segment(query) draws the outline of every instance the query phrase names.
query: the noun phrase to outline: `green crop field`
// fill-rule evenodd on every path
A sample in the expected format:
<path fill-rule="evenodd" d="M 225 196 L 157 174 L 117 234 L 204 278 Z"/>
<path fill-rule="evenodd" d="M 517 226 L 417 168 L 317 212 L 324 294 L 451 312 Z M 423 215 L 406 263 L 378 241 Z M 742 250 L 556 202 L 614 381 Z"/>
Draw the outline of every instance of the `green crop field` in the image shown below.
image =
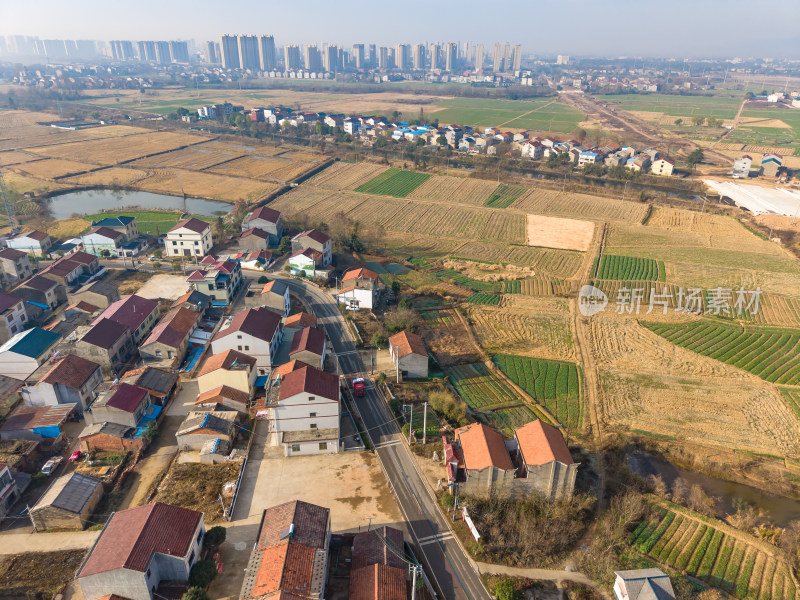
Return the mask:
<path fill-rule="evenodd" d="M 662 261 L 646 258 L 610 255 L 602 254 L 599 260 L 599 265 L 595 260 L 595 269 L 596 275 L 599 279 L 641 281 L 665 281 L 666 270 Z"/>
<path fill-rule="evenodd" d="M 503 354 L 497 354 L 493 359 L 495 363 L 509 378 L 537 401 L 545 406 L 552 415 L 563 425 L 572 429 L 579 429 L 582 424 L 582 378 L 579 367 L 574 363 Z"/>
<path fill-rule="evenodd" d="M 178 212 L 149 211 L 133 210 L 127 210 L 123 211 L 111 211 L 89 215 L 85 215 L 80 218 L 87 220 L 87 227 L 94 221 L 98 221 L 107 217 L 128 216 L 135 217 L 138 230 L 142 233 L 155 236 L 164 234 L 177 223 L 182 220 L 182 213 Z M 193 217 L 208 222 L 216 221 L 216 217 L 212 217 L 199 215 L 188 215 L 183 218 Z"/>
<path fill-rule="evenodd" d="M 500 302 L 501 296 L 497 294 L 489 293 L 477 292 L 466 298 L 466 302 L 475 304 L 490 305 L 497 306 Z"/>
<path fill-rule="evenodd" d="M 678 117 L 688 117 L 697 116 L 730 119 L 734 118 L 744 97 L 732 98 L 713 96 L 688 96 L 652 93 L 648 94 L 599 95 L 598 99 L 611 103 L 616 103 L 622 110 L 654 112 L 662 112 L 667 115 Z"/>
<path fill-rule="evenodd" d="M 459 124 L 477 127 L 507 127 L 517 129 L 532 129 L 563 132 L 571 131 L 586 118 L 584 114 L 568 106 L 556 103 L 553 99 L 523 100 L 507 100 L 458 98 L 436 103 L 436 106 L 443 108 L 432 113 L 442 124 Z"/>
<path fill-rule="evenodd" d="M 451 279 L 456 283 L 469 288 L 477 292 L 497 292 L 501 291 L 501 284 L 492 282 L 485 282 L 471 278 L 453 269 L 444 269 L 433 273 L 437 278 Z"/>
<path fill-rule="evenodd" d="M 366 183 L 355 189 L 356 192 L 404 198 L 428 179 L 430 174 L 421 173 L 413 171 L 406 171 L 396 168 L 391 168 Z"/>
<path fill-rule="evenodd" d="M 723 323 L 717 320 L 708 319 L 703 321 L 687 324 L 642 323 L 650 330 L 679 346 L 742 369 L 773 383 L 792 385 L 800 384 L 800 330 L 788 328 L 740 326 Z"/>
<path fill-rule="evenodd" d="M 500 184 L 485 203 L 485 206 L 496 208 L 507 208 L 526 191 L 526 188 L 514 185 Z"/>
<path fill-rule="evenodd" d="M 452 385 L 473 412 L 481 413 L 491 425 L 504 430 L 507 434 L 511 434 L 515 428 L 540 417 L 548 423 L 549 420 L 533 406 L 525 405 L 516 392 L 482 363 L 474 363 L 452 367 L 448 370 L 447 375 Z"/>
<path fill-rule="evenodd" d="M 686 509 L 668 510 L 659 507 L 654 518 L 641 522 L 630 536 L 629 544 L 637 552 L 670 568 L 687 574 L 711 585 L 725 590 L 742 599 L 779 597 L 785 599 L 795 599 L 797 591 L 789 573 L 787 564 L 762 552 L 757 548 L 733 537 L 715 527 L 716 521 L 697 515 Z M 777 590 L 778 596 L 771 595 Z"/>
<path fill-rule="evenodd" d="M 800 419 L 800 389 L 792 388 L 781 388 L 779 389 L 786 402 L 796 415 Z"/>

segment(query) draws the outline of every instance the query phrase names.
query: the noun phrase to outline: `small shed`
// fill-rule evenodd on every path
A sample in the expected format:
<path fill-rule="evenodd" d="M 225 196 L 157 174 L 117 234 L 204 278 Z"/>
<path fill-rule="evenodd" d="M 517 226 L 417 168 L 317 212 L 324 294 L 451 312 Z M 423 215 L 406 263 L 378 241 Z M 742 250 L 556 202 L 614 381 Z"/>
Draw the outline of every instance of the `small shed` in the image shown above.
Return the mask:
<path fill-rule="evenodd" d="M 186 450 L 199 450 L 211 439 L 218 439 L 223 452 L 226 452 L 236 437 L 236 423 L 238 415 L 237 411 L 219 411 L 209 412 L 191 411 L 176 433 L 176 438 L 179 448 Z"/>
<path fill-rule="evenodd" d="M 136 436 L 137 429 L 129 426 L 110 422 L 104 422 L 87 425 L 79 436 L 81 451 L 88 453 L 96 450 L 107 451 L 118 451 L 141 450 L 145 444 L 141 436 Z"/>
<path fill-rule="evenodd" d="M 39 441 L 46 439 L 56 439 L 61 435 L 63 425 L 71 414 L 75 411 L 77 404 L 60 404 L 51 406 L 20 406 L 9 416 L 0 428 L 0 439 L 7 440 L 21 439 Z"/>
<path fill-rule="evenodd" d="M 403 377 L 418 378 L 424 378 L 428 377 L 428 357 L 426 348 L 422 337 L 411 332 L 403 331 L 394 335 L 389 338 L 389 349 L 394 364 L 398 367 L 401 372 Z"/>
<path fill-rule="evenodd" d="M 98 479 L 75 472 L 59 476 L 30 511 L 37 530 L 70 529 L 81 529 L 85 528 L 93 511 L 103 494 L 102 482 Z"/>

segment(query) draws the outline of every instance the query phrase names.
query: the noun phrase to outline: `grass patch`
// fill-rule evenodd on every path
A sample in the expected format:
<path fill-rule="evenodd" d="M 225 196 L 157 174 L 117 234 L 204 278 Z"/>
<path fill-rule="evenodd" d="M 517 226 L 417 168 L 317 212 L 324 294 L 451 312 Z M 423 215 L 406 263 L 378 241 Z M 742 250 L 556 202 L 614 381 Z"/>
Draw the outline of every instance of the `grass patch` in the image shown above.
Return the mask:
<path fill-rule="evenodd" d="M 136 218 L 136 224 L 139 231 L 144 234 L 156 236 L 164 234 L 176 224 L 184 218 L 189 218 L 178 211 L 151 211 L 130 210 L 126 211 L 111 211 L 82 216 L 81 218 L 87 221 L 86 228 L 89 227 L 92 221 L 98 221 L 108 217 L 129 216 Z M 188 215 L 207 222 L 212 222 L 216 220 L 216 217 L 197 215 Z"/>
<path fill-rule="evenodd" d="M 485 203 L 485 206 L 496 208 L 507 208 L 526 191 L 526 187 L 504 184 L 500 184 Z"/>

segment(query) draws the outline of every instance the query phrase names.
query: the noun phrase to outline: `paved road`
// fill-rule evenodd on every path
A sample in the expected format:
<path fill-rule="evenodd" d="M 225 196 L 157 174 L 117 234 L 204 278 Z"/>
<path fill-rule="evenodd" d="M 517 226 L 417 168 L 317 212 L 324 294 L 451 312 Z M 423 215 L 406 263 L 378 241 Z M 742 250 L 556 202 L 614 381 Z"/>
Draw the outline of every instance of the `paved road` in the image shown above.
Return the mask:
<path fill-rule="evenodd" d="M 357 406 L 384 471 L 394 492 L 409 527 L 422 554 L 420 558 L 427 574 L 433 581 L 442 599 L 488 600 L 489 596 L 469 558 L 455 539 L 445 519 L 437 507 L 432 493 L 416 469 L 410 450 L 401 437 L 400 431 L 378 391 L 370 385 L 364 398 L 357 399 Z M 325 328 L 337 355 L 343 374 L 362 373 L 366 370 L 336 305 L 331 296 L 311 285 L 294 279 L 281 278 L 287 282 L 291 290 L 311 305 L 313 311 Z"/>

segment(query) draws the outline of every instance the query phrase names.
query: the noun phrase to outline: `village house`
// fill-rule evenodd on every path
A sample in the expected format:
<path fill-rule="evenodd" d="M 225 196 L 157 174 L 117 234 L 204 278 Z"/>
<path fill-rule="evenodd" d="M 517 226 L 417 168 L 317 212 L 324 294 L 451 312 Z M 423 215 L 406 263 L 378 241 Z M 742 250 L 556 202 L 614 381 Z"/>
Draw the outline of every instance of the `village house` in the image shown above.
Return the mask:
<path fill-rule="evenodd" d="M 283 446 L 285 456 L 339 452 L 340 397 L 339 380 L 337 375 L 324 372 L 312 366 L 304 366 L 282 376 L 277 388 L 277 398 L 273 399 L 272 394 L 268 400 L 268 413 L 271 431 L 275 432 L 275 443 Z"/>
<path fill-rule="evenodd" d="M 160 406 L 166 406 L 173 395 L 180 390 L 180 375 L 175 372 L 152 366 L 146 366 L 124 372 L 121 381 L 140 387 L 146 390 L 150 393 L 150 400 L 153 405 Z"/>
<path fill-rule="evenodd" d="M 248 413 L 250 406 L 250 394 L 244 391 L 225 385 L 220 385 L 216 387 L 199 394 L 194 406 L 202 407 L 208 410 L 216 410 L 220 408 L 238 412 L 243 415 Z"/>
<path fill-rule="evenodd" d="M 221 410 L 212 412 L 200 411 L 190 411 L 185 419 L 181 424 L 175 434 L 178 446 L 182 450 L 199 450 L 210 440 L 219 440 L 221 453 L 226 455 L 237 435 L 238 429 L 238 411 Z"/>
<path fill-rule="evenodd" d="M 66 300 L 66 290 L 63 286 L 41 274 L 38 274 L 22 283 L 12 290 L 12 294 L 24 300 L 28 303 L 44 310 L 53 309 Z"/>
<path fill-rule="evenodd" d="M 30 440 L 34 441 L 51 440 L 57 440 L 62 436 L 64 424 L 73 413 L 76 405 L 64 405 L 37 407 L 20 405 L 5 419 L 0 427 L 0 439 L 7 440 Z"/>
<path fill-rule="evenodd" d="M 124 234 L 116 230 L 105 227 L 96 227 L 91 229 L 86 233 L 81 235 L 81 239 L 85 251 L 96 256 L 105 256 L 116 257 L 120 256 L 120 250 L 125 242 L 125 238 Z"/>
<path fill-rule="evenodd" d="M 628 159 L 626 163 L 626 167 L 634 171 L 641 172 L 645 172 L 649 168 L 651 163 L 651 159 L 649 155 L 641 154 L 633 158 Z"/>
<path fill-rule="evenodd" d="M 121 452 L 141 450 L 144 446 L 144 441 L 142 437 L 136 435 L 136 428 L 109 422 L 89 424 L 82 430 L 79 436 L 79 444 L 82 452 L 89 453 L 96 450 L 107 451 L 117 451 Z"/>
<path fill-rule="evenodd" d="M 100 392 L 97 399 L 85 412 L 86 424 L 93 424 L 111 422 L 130 427 L 137 427 L 150 406 L 150 396 L 148 391 L 137 386 L 126 383 L 120 383 L 116 385 L 110 385 L 104 390 Z"/>
<path fill-rule="evenodd" d="M 265 509 L 258 530 L 258 536 L 247 567 L 240 595 L 240 600 L 260 600 L 266 598 L 290 598 L 294 600 L 318 600 L 325 598 L 331 530 L 330 511 L 326 508 L 297 500 Z M 97 600 L 87 596 L 87 600 Z"/>
<path fill-rule="evenodd" d="M 134 294 L 125 296 L 113 303 L 100 314 L 97 320 L 107 319 L 125 325 L 130 331 L 135 345 L 139 345 L 142 341 L 153 328 L 160 314 L 159 307 L 157 301 L 142 297 Z"/>
<path fill-rule="evenodd" d="M 192 289 L 171 304 L 171 308 L 176 308 L 183 307 L 192 309 L 197 311 L 202 317 L 210 306 L 212 298 L 208 295 L 193 289 Z"/>
<path fill-rule="evenodd" d="M 257 376 L 256 359 L 250 356 L 234 350 L 228 350 L 208 357 L 198 375 L 198 387 L 201 394 L 208 391 L 224 385 L 247 393 L 248 397 L 252 397 Z"/>
<path fill-rule="evenodd" d="M 448 475 L 452 483 L 457 483 L 461 492 L 478 497 L 489 497 L 494 494 L 507 495 L 512 485 L 516 472 L 502 435 L 495 430 L 481 423 L 474 423 L 455 430 L 455 440 L 453 444 L 446 443 L 444 449 L 446 458 Z"/>
<path fill-rule="evenodd" d="M 259 370 L 264 374 L 271 365 L 283 335 L 283 330 L 280 317 L 266 308 L 252 308 L 240 312 L 233 316 L 229 325 L 219 330 L 211 341 L 212 350 L 214 354 L 219 354 L 227 350 L 237 350 L 255 358 Z"/>
<path fill-rule="evenodd" d="M 11 509 L 22 494 L 12 474 L 8 464 L 0 462 L 0 521 L 8 515 Z"/>
<path fill-rule="evenodd" d="M 404 378 L 428 378 L 428 354 L 421 336 L 407 331 L 403 331 L 389 337 L 389 350 L 394 365 Z"/>
<path fill-rule="evenodd" d="M 80 302 L 84 302 L 102 309 L 106 308 L 113 303 L 121 299 L 117 287 L 103 281 L 94 281 L 83 286 L 77 290 L 68 294 L 68 301 L 72 304 L 76 304 Z"/>
<path fill-rule="evenodd" d="M 205 529 L 202 513 L 171 505 L 156 502 L 138 507 L 115 512 L 108 521 L 77 575 L 77 581 L 85 600 L 96 600 L 112 595 L 132 600 L 153 600 L 161 581 L 187 582 L 191 568 L 201 555 Z"/>
<path fill-rule="evenodd" d="M 28 253 L 11 248 L 4 248 L 0 250 L 0 268 L 5 276 L 6 281 L 12 283 L 17 281 L 24 280 L 32 276 L 32 270 Z"/>
<path fill-rule="evenodd" d="M 262 206 L 250 212 L 245 218 L 242 223 L 242 231 L 257 229 L 265 232 L 268 236 L 268 244 L 272 246 L 277 246 L 283 234 L 283 228 L 282 217 L 280 212 L 266 206 Z"/>
<path fill-rule="evenodd" d="M 267 250 L 269 247 L 269 234 L 260 229 L 248 229 L 242 233 L 239 239 L 239 245 L 242 249 L 251 251 L 262 250 Z"/>
<path fill-rule="evenodd" d="M 274 312 L 282 317 L 287 317 L 290 309 L 290 294 L 288 285 L 284 282 L 277 280 L 272 280 L 264 285 L 261 294 L 260 302 L 264 307 Z"/>
<path fill-rule="evenodd" d="M 24 301 L 16 296 L 0 290 L 0 343 L 4 342 L 23 330 L 25 324 L 28 320 L 27 312 L 25 308 Z"/>
<path fill-rule="evenodd" d="M 749 178 L 752 164 L 752 157 L 745 155 L 735 159 L 733 165 L 731 175 L 734 179 L 742 178 L 746 179 Z"/>
<path fill-rule="evenodd" d="M 165 242 L 167 257 L 202 257 L 209 253 L 213 245 L 210 224 L 197 218 L 189 218 L 180 222 L 170 229 L 166 235 Z"/>
<path fill-rule="evenodd" d="M 284 328 L 294 328 L 317 327 L 318 323 L 317 318 L 314 316 L 304 312 L 300 312 L 289 316 L 284 320 Z"/>
<path fill-rule="evenodd" d="M 190 337 L 198 325 L 200 314 L 192 309 L 180 307 L 170 310 L 153 329 L 149 336 L 139 345 L 139 355 L 148 363 L 169 368 L 175 368 L 181 365 L 187 353 Z"/>
<path fill-rule="evenodd" d="M 299 275 L 310 278 L 316 278 L 327 277 L 328 273 L 324 269 L 323 257 L 322 253 L 310 248 L 306 248 L 293 253 L 289 258 L 288 263 L 290 271 L 293 275 Z"/>
<path fill-rule="evenodd" d="M 379 278 L 378 274 L 364 267 L 351 270 L 344 274 L 341 281 L 342 289 L 337 292 L 337 302 L 344 305 L 348 310 L 358 310 L 363 309 L 372 310 L 377 303 L 379 292 Z"/>
<path fill-rule="evenodd" d="M 332 260 L 332 240 L 328 235 L 316 229 L 311 229 L 297 234 L 292 240 L 292 250 L 294 254 L 309 249 L 319 252 L 322 256 L 321 261 L 321 267 L 325 267 L 331 264 Z"/>
<path fill-rule="evenodd" d="M 104 375 L 115 375 L 117 370 L 123 366 L 135 349 L 130 330 L 126 325 L 106 318 L 96 319 L 92 325 L 79 328 L 74 332 L 78 340 L 71 347 L 73 352 L 89 360 L 96 362 L 101 365 Z"/>
<path fill-rule="evenodd" d="M 516 430 L 514 435 L 518 445 L 518 463 L 520 467 L 520 477 L 527 480 L 532 488 L 549 500 L 559 500 L 572 497 L 579 464 L 574 461 L 560 431 L 539 419 L 530 422 Z"/>
<path fill-rule="evenodd" d="M 656 568 L 622 571 L 615 571 L 616 578 L 613 588 L 617 600 L 675 600 L 675 594 L 670 579 L 664 572 Z"/>
<path fill-rule="evenodd" d="M 289 354 L 290 359 L 300 361 L 308 365 L 323 369 L 326 352 L 326 338 L 325 334 L 322 330 L 315 327 L 307 327 L 295 333 L 290 347 Z"/>
<path fill-rule="evenodd" d="M 0 346 L 0 375 L 23 381 L 33 373 L 55 353 L 57 344 L 61 338 L 60 334 L 35 327 L 16 334 Z"/>
<path fill-rule="evenodd" d="M 34 386 L 30 382 L 20 390 L 25 405 L 34 406 L 51 406 L 61 404 L 69 404 L 76 405 L 76 411 L 82 413 L 94 399 L 94 391 L 103 380 L 101 366 L 97 363 L 74 354 L 67 354 L 50 360 L 56 360 L 55 364 L 44 363 L 37 372 L 43 369 L 48 369 Z M 36 372 L 30 378 L 36 379 Z"/>
<path fill-rule="evenodd" d="M 92 514 L 103 495 L 103 487 L 101 479 L 73 472 L 58 477 L 30 510 L 31 519 L 39 530 L 77 529 L 81 530 L 85 528 Z"/>
<path fill-rule="evenodd" d="M 349 600 L 407 600 L 407 584 L 406 580 L 407 564 L 393 549 L 404 548 L 404 537 L 402 531 L 389 526 L 383 526 L 370 531 L 362 531 L 353 537 Z"/>
<path fill-rule="evenodd" d="M 651 168 L 651 173 L 655 175 L 667 176 L 671 176 L 673 173 L 675 164 L 672 160 L 665 158 L 659 158 L 652 163 Z"/>
<path fill-rule="evenodd" d="M 268 250 L 261 249 L 261 250 L 246 251 L 236 257 L 236 259 L 241 265 L 242 269 L 261 270 L 265 270 L 273 264 L 274 260 L 274 256 L 272 252 Z"/>
<path fill-rule="evenodd" d="M 68 288 L 71 288 L 79 284 L 82 280 L 98 273 L 101 269 L 98 258 L 91 254 L 81 251 L 77 251 L 60 258 L 41 271 L 41 275 L 50 279 Z"/>
<path fill-rule="evenodd" d="M 782 156 L 775 154 L 763 154 L 761 161 L 761 172 L 764 177 L 769 177 L 773 178 L 777 177 L 779 171 L 782 165 Z"/>
<path fill-rule="evenodd" d="M 230 304 L 242 288 L 244 282 L 241 272 L 241 266 L 239 262 L 231 260 L 219 261 L 214 255 L 208 255 L 201 263 L 202 267 L 192 272 L 187 279 L 192 289 L 203 293 L 211 297 L 213 301 L 219 303 Z"/>
<path fill-rule="evenodd" d="M 52 238 L 47 234 L 37 230 L 30 232 L 21 234 L 6 241 L 7 247 L 24 252 L 29 255 L 40 257 L 48 253 L 53 244 Z"/>
<path fill-rule="evenodd" d="M 91 226 L 94 228 L 106 228 L 117 231 L 123 235 L 126 242 L 134 241 L 138 238 L 140 234 L 137 226 L 135 217 L 123 215 L 106 217 L 98 221 L 92 221 Z"/>

